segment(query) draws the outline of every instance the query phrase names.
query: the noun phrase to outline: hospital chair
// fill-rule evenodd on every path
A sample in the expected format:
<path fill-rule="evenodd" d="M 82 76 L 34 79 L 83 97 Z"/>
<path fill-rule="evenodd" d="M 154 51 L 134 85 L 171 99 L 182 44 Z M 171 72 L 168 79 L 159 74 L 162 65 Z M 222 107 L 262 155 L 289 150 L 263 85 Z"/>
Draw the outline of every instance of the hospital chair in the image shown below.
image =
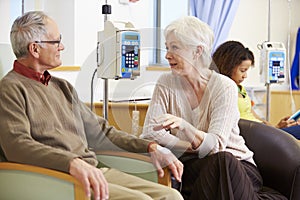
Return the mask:
<path fill-rule="evenodd" d="M 0 200 L 42 200 L 88 200 L 85 196 L 84 190 L 80 182 L 70 175 L 66 173 L 40 167 L 22 164 L 7 162 L 7 161 L 0 147 Z M 97 152 L 97 158 L 99 162 L 99 167 L 107 167 L 114 168 L 119 170 L 142 178 L 151 181 L 166 185 L 171 187 L 171 181 L 170 174 L 167 168 L 164 168 L 165 176 L 162 178 L 159 177 L 155 168 L 152 164 L 149 156 L 126 152 L 103 151 L 101 152 Z M 0 79 L 12 68 L 12 64 L 15 57 L 9 44 L 0 43 Z"/>
<path fill-rule="evenodd" d="M 262 123 L 240 119 L 239 123 L 240 133 L 244 137 L 246 144 L 254 153 L 254 159 L 263 178 L 266 191 L 271 188 L 276 190 L 285 196 L 290 200 L 300 200 L 300 145 L 299 141 L 289 134 L 277 128 L 266 125 Z"/>
<path fill-rule="evenodd" d="M 73 177 L 69 174 L 45 168 L 22 164 L 7 162 L 4 156 L 0 154 L 0 199 L 11 200 L 41 200 L 39 199 L 48 200 L 89 200 L 85 196 L 83 186 Z M 99 161 L 99 166 L 106 167 L 112 167 L 120 170 L 140 177 L 151 181 L 156 182 L 170 186 L 170 176 L 168 169 L 164 168 L 165 174 L 164 178 L 159 178 L 156 170 L 150 161 L 148 156 L 126 152 L 120 152 L 104 151 L 102 152 L 97 152 L 97 158 Z"/>

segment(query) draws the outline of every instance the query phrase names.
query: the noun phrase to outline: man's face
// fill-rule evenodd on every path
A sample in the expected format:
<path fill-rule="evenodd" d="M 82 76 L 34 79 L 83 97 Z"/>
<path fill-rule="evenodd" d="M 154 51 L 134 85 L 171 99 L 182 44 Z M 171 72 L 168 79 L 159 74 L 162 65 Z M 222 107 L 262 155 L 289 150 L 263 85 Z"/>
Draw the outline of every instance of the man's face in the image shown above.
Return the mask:
<path fill-rule="evenodd" d="M 64 50 L 64 46 L 61 42 L 59 43 L 43 43 L 39 45 L 40 49 L 38 61 L 41 68 L 41 70 L 47 70 L 52 69 L 61 65 L 62 64 L 60 56 L 60 51 Z M 45 41 L 57 41 L 61 40 L 61 36 L 57 25 L 53 20 L 49 19 L 48 18 L 46 25 L 47 31 L 47 35 L 42 39 Z"/>

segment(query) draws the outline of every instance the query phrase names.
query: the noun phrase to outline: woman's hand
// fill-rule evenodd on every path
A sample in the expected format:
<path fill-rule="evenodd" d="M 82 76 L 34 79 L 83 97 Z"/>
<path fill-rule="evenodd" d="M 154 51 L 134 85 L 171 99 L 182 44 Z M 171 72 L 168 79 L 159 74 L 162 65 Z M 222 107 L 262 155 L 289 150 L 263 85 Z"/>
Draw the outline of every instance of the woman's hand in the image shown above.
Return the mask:
<path fill-rule="evenodd" d="M 170 129 L 178 129 L 184 133 L 187 139 L 191 144 L 193 149 L 197 149 L 200 145 L 202 142 L 204 137 L 203 132 L 197 129 L 192 125 L 183 119 L 179 117 L 169 114 L 165 114 L 155 119 L 155 121 L 157 124 L 158 125 L 154 127 L 153 130 L 156 131 L 163 129 L 169 130 Z"/>
<path fill-rule="evenodd" d="M 290 120 L 289 121 L 289 116 L 288 116 L 286 117 L 285 117 L 279 121 L 279 123 L 274 127 L 279 128 L 284 128 L 293 126 L 298 125 L 297 121 L 293 120 L 294 119 Z"/>

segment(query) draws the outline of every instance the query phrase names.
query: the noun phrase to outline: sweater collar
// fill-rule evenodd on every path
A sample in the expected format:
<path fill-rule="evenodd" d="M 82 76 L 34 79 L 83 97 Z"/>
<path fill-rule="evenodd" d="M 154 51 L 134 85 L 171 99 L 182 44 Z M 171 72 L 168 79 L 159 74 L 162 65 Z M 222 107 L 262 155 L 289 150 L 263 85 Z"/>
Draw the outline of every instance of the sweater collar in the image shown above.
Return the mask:
<path fill-rule="evenodd" d="M 51 79 L 51 75 L 50 74 L 47 70 L 42 74 L 33 70 L 30 68 L 23 65 L 16 60 L 14 62 L 13 70 L 18 73 L 24 76 L 33 80 L 35 80 L 47 86 L 50 79 Z"/>

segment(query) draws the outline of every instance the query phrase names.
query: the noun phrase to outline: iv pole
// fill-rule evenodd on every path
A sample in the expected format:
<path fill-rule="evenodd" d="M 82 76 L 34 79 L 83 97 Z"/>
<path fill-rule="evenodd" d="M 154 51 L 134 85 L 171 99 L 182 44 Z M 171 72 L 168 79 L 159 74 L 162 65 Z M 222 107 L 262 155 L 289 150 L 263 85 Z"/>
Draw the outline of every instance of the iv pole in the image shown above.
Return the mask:
<path fill-rule="evenodd" d="M 266 104 L 266 120 L 269 121 L 270 115 L 270 83 L 266 83 L 266 90 L 267 94 L 266 99 L 267 103 Z M 270 21 L 271 15 L 270 17 L 271 11 L 271 0 L 269 0 L 268 15 L 268 40 L 267 40 L 269 43 L 270 39 Z"/>
<path fill-rule="evenodd" d="M 132 31 L 133 25 L 129 22 L 118 22 L 125 25 L 125 29 L 120 29 L 115 26 L 112 22 L 108 21 L 108 14 L 111 14 L 111 6 L 107 4 L 107 0 L 106 0 L 106 4 L 102 6 L 102 14 L 104 14 L 104 30 L 99 32 L 98 33 L 97 54 L 98 76 L 102 78 L 104 82 L 103 87 L 103 118 L 108 120 L 108 79 L 113 79 L 117 80 L 121 78 L 128 78 L 133 79 L 140 74 L 139 69 L 140 34 L 136 31 Z M 107 41 L 107 37 L 111 36 L 115 34 L 114 41 Z M 107 48 L 106 54 L 103 53 L 103 48 Z M 116 67 L 120 65 L 120 68 Z"/>
<path fill-rule="evenodd" d="M 24 1 L 26 0 L 22 0 L 22 8 L 21 6 L 22 10 L 21 12 L 23 16 L 24 13 L 24 6 L 25 2 Z"/>
<path fill-rule="evenodd" d="M 107 120 L 108 120 L 108 78 L 103 78 L 104 83 L 103 88 L 103 118 Z M 108 19 L 108 14 L 111 14 L 111 6 L 109 5 L 107 5 L 107 0 L 106 0 L 106 4 L 102 6 L 102 14 L 104 14 L 104 21 L 105 23 Z"/>

